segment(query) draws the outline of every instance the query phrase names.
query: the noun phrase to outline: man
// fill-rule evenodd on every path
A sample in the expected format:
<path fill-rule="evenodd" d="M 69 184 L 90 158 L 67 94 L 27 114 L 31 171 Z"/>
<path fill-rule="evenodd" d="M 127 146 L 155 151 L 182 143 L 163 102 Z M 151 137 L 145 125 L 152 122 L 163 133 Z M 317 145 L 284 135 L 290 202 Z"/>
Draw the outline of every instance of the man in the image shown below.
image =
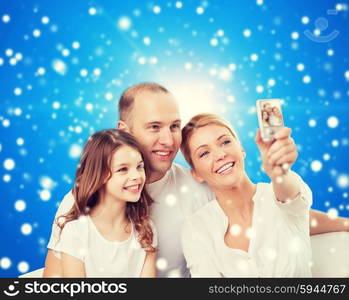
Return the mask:
<path fill-rule="evenodd" d="M 145 154 L 150 162 L 151 172 L 147 179 L 147 187 L 148 191 L 155 201 L 151 208 L 151 216 L 156 226 L 158 237 L 158 254 L 157 265 L 159 277 L 188 277 L 189 274 L 183 254 L 180 241 L 180 235 L 182 224 L 185 218 L 213 198 L 213 194 L 205 184 L 199 184 L 194 181 L 189 171 L 173 162 L 181 143 L 181 123 L 178 106 L 172 94 L 166 88 L 154 83 L 141 83 L 127 89 L 122 95 L 119 102 L 119 109 L 120 119 L 117 123 L 117 127 L 130 133 L 136 138 L 143 148 Z M 325 213 L 311 211 L 312 224 L 317 221 L 317 226 L 311 226 L 311 234 L 315 234 L 327 232 L 349 230 L 349 225 L 343 223 L 344 219 L 330 220 Z M 50 241 L 48 246 L 49 250 L 47 255 L 44 274 L 45 277 L 61 276 L 60 260 L 54 255 L 54 246 L 57 239 L 57 227 L 54 223 Z M 65 214 L 71 207 L 74 200 L 70 192 L 64 198 L 55 217 Z"/>

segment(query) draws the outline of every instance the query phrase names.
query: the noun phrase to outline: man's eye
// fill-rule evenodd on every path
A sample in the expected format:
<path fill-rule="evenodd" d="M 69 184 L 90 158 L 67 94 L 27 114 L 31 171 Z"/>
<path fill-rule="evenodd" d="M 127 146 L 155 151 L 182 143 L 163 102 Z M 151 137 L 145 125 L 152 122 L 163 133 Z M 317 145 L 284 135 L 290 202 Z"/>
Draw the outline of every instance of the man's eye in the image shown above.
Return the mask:
<path fill-rule="evenodd" d="M 203 151 L 205 152 L 201 153 L 199 157 L 201 158 L 209 154 L 209 152 L 207 151 Z"/>
<path fill-rule="evenodd" d="M 171 125 L 171 130 L 172 130 L 175 129 L 173 130 L 180 129 L 180 125 L 178 124 L 175 124 Z"/>
<path fill-rule="evenodd" d="M 125 167 L 118 169 L 117 172 L 126 172 L 127 170 L 127 168 Z"/>
<path fill-rule="evenodd" d="M 150 129 L 154 130 L 158 130 L 159 128 L 159 126 L 157 125 L 152 125 L 151 124 Z"/>

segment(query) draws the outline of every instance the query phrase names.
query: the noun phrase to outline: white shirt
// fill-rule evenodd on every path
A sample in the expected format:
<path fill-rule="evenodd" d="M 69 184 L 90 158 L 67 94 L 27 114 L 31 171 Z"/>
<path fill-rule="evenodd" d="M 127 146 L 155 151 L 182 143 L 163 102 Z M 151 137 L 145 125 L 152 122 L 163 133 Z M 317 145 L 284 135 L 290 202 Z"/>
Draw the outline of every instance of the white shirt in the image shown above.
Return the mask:
<path fill-rule="evenodd" d="M 310 267 L 311 253 L 309 230 L 309 211 L 312 201 L 312 194 L 310 188 L 299 178 L 301 191 L 297 197 L 285 203 L 277 201 L 274 195 L 272 184 L 258 183 L 256 192 L 253 198 L 254 204 L 250 243 L 248 251 L 229 248 L 223 240 L 228 227 L 228 219 L 216 199 L 211 201 L 184 222 L 182 234 L 183 249 L 192 277 L 311 277 Z"/>
<path fill-rule="evenodd" d="M 124 241 L 120 242 L 114 241 L 110 241 L 103 237 L 89 216 L 81 216 L 79 219 L 66 223 L 63 229 L 58 242 L 55 246 L 55 253 L 59 258 L 62 251 L 79 259 L 84 263 L 86 277 L 140 277 L 141 272 L 145 261 L 146 253 L 145 249 L 143 249 L 138 241 L 138 235 L 132 223 L 132 230 L 130 236 Z M 157 246 L 156 230 L 152 224 L 153 234 L 153 247 Z"/>
<path fill-rule="evenodd" d="M 158 277 L 188 277 L 189 273 L 183 253 L 181 243 L 181 230 L 185 218 L 204 206 L 207 202 L 213 198 L 213 193 L 206 184 L 200 184 L 195 181 L 190 173 L 190 171 L 179 165 L 174 163 L 171 168 L 161 180 L 147 185 L 146 187 L 149 193 L 155 202 L 151 207 L 151 217 L 157 230 L 158 244 L 157 261 Z M 56 214 L 56 218 L 61 215 L 69 211 L 73 204 L 74 200 L 72 193 L 70 191 L 62 201 Z M 58 237 L 59 229 L 57 225 L 53 224 L 51 236 L 49 243 L 47 247 L 55 250 L 55 243 Z"/>

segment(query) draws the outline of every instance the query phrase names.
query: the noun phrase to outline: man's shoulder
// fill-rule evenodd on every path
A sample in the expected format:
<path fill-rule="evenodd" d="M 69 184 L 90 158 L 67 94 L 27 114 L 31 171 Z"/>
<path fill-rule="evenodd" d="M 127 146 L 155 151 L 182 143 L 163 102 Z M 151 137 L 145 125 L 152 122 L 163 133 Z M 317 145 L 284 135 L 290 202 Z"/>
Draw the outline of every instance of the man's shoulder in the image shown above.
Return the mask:
<path fill-rule="evenodd" d="M 214 218 L 215 212 L 215 206 L 216 204 L 214 200 L 207 202 L 203 207 L 200 208 L 195 212 L 187 218 L 185 224 L 188 226 L 199 229 L 199 228 L 203 228 L 202 226 L 206 224 L 210 219 L 211 221 L 213 216 Z"/>

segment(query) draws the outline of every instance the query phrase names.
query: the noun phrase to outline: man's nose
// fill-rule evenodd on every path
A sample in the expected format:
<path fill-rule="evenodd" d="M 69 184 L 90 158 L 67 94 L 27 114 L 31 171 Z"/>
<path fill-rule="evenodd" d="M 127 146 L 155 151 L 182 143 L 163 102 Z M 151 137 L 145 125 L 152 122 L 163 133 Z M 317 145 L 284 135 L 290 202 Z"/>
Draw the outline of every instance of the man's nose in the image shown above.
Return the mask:
<path fill-rule="evenodd" d="M 169 130 L 171 129 L 165 129 L 165 128 L 160 132 L 159 143 L 166 146 L 173 146 L 174 142 L 173 136 L 171 131 Z"/>

